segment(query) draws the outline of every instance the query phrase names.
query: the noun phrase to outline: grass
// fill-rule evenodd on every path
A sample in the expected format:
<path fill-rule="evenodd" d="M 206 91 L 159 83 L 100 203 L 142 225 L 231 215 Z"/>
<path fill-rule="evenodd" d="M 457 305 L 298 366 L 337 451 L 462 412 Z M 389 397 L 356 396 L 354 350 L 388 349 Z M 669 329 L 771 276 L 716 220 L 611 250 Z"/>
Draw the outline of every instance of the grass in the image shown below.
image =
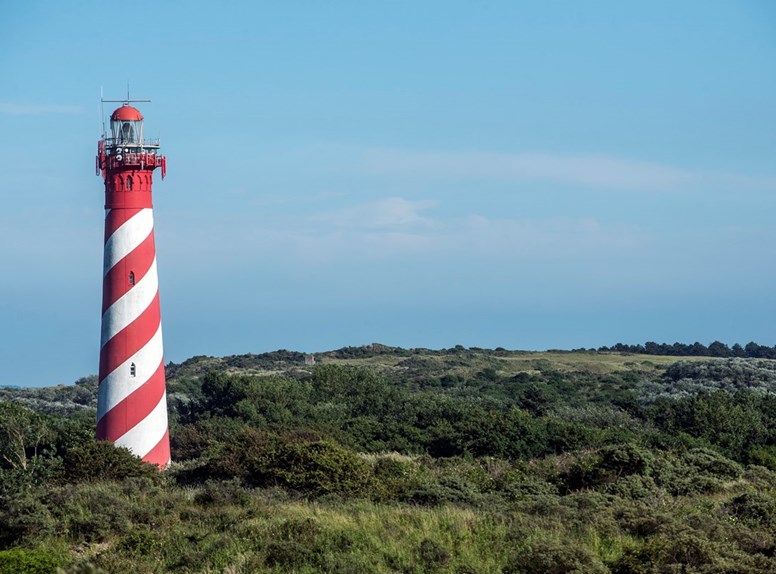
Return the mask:
<path fill-rule="evenodd" d="M 257 497 L 250 498 L 247 504 L 206 509 L 190 504 L 177 508 L 182 517 L 180 528 L 151 531 L 141 528 L 111 540 L 79 545 L 71 550 L 84 562 L 90 562 L 108 571 L 163 572 L 174 569 L 190 572 L 268 572 L 310 573 L 315 572 L 373 572 L 379 574 L 397 572 L 500 572 L 514 544 L 514 528 L 508 517 L 452 506 L 430 508 L 405 505 L 389 505 L 360 501 L 321 503 L 298 501 L 278 502 Z"/>

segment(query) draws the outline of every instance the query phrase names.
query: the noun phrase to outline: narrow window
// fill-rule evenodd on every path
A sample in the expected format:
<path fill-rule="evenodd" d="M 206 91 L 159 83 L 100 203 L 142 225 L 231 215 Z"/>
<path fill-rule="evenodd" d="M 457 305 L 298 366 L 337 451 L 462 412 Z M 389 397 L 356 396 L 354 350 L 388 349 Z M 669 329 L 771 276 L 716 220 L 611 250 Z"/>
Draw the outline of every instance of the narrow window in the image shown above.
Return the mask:
<path fill-rule="evenodd" d="M 127 176 L 126 181 L 126 189 L 129 191 L 131 191 L 133 186 L 132 176 Z"/>
<path fill-rule="evenodd" d="M 135 275 L 133 271 L 130 271 L 129 276 L 129 284 L 131 285 L 135 285 Z"/>
<path fill-rule="evenodd" d="M 131 377 L 135 377 L 136 375 L 136 367 L 135 363 L 131 363 L 130 366 L 130 375 Z"/>

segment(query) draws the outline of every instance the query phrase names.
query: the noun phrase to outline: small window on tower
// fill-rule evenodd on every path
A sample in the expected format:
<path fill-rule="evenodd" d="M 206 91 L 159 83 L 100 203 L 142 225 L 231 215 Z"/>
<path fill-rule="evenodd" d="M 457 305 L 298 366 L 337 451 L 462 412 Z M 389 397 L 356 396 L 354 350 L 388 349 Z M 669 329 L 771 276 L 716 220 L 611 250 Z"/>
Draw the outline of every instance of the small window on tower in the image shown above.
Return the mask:
<path fill-rule="evenodd" d="M 129 284 L 131 285 L 135 285 L 135 276 L 134 272 L 130 271 L 129 276 Z"/>
<path fill-rule="evenodd" d="M 135 377 L 136 375 L 136 367 L 135 363 L 131 363 L 130 366 L 130 375 L 131 377 Z"/>
<path fill-rule="evenodd" d="M 126 189 L 129 191 L 131 191 L 133 187 L 133 183 L 132 176 L 127 176 L 126 181 Z"/>

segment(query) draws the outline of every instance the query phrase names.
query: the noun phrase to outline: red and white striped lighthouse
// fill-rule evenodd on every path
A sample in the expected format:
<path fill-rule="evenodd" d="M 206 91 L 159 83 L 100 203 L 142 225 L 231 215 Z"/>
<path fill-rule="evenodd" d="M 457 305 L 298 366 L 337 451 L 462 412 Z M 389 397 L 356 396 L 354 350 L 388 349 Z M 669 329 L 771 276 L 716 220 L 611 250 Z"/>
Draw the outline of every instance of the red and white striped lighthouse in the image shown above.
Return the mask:
<path fill-rule="evenodd" d="M 152 201 L 153 171 L 160 167 L 163 179 L 166 171 L 166 158 L 159 153 L 159 141 L 144 138 L 142 114 L 127 101 L 111 114 L 109 138 L 105 133 L 98 144 L 97 173 L 103 175 L 105 186 L 105 229 L 102 316 L 97 425 L 97 438 L 126 447 L 145 461 L 165 467 L 170 463 L 170 456 L 161 321 L 154 236 Z"/>

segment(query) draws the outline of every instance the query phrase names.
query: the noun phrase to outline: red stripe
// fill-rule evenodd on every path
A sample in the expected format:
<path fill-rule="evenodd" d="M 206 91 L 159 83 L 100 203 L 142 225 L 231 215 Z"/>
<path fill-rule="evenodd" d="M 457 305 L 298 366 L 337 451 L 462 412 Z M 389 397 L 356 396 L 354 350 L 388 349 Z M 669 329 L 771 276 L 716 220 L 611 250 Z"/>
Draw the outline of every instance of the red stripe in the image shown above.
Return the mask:
<path fill-rule="evenodd" d="M 151 303 L 136 319 L 115 335 L 102 347 L 100 354 L 99 381 L 101 382 L 114 370 L 145 346 L 158 330 L 161 321 L 159 295 L 158 290 Z"/>
<path fill-rule="evenodd" d="M 122 225 L 141 210 L 137 208 L 127 209 L 116 208 L 111 210 L 107 215 L 105 221 L 105 241 Z"/>
<path fill-rule="evenodd" d="M 149 451 L 141 460 L 157 465 L 165 469 L 170 461 L 169 428 L 165 433 L 165 434 L 156 446 Z"/>
<path fill-rule="evenodd" d="M 103 313 L 116 301 L 133 287 L 130 283 L 130 272 L 134 273 L 135 286 L 145 276 L 152 264 L 155 256 L 154 233 L 152 228 L 150 233 L 137 247 L 111 268 L 103 279 Z"/>
<path fill-rule="evenodd" d="M 162 361 L 155 372 L 146 382 L 107 412 L 97 423 L 97 440 L 106 440 L 114 442 L 147 417 L 159 403 L 165 393 L 165 384 L 164 361 Z"/>

